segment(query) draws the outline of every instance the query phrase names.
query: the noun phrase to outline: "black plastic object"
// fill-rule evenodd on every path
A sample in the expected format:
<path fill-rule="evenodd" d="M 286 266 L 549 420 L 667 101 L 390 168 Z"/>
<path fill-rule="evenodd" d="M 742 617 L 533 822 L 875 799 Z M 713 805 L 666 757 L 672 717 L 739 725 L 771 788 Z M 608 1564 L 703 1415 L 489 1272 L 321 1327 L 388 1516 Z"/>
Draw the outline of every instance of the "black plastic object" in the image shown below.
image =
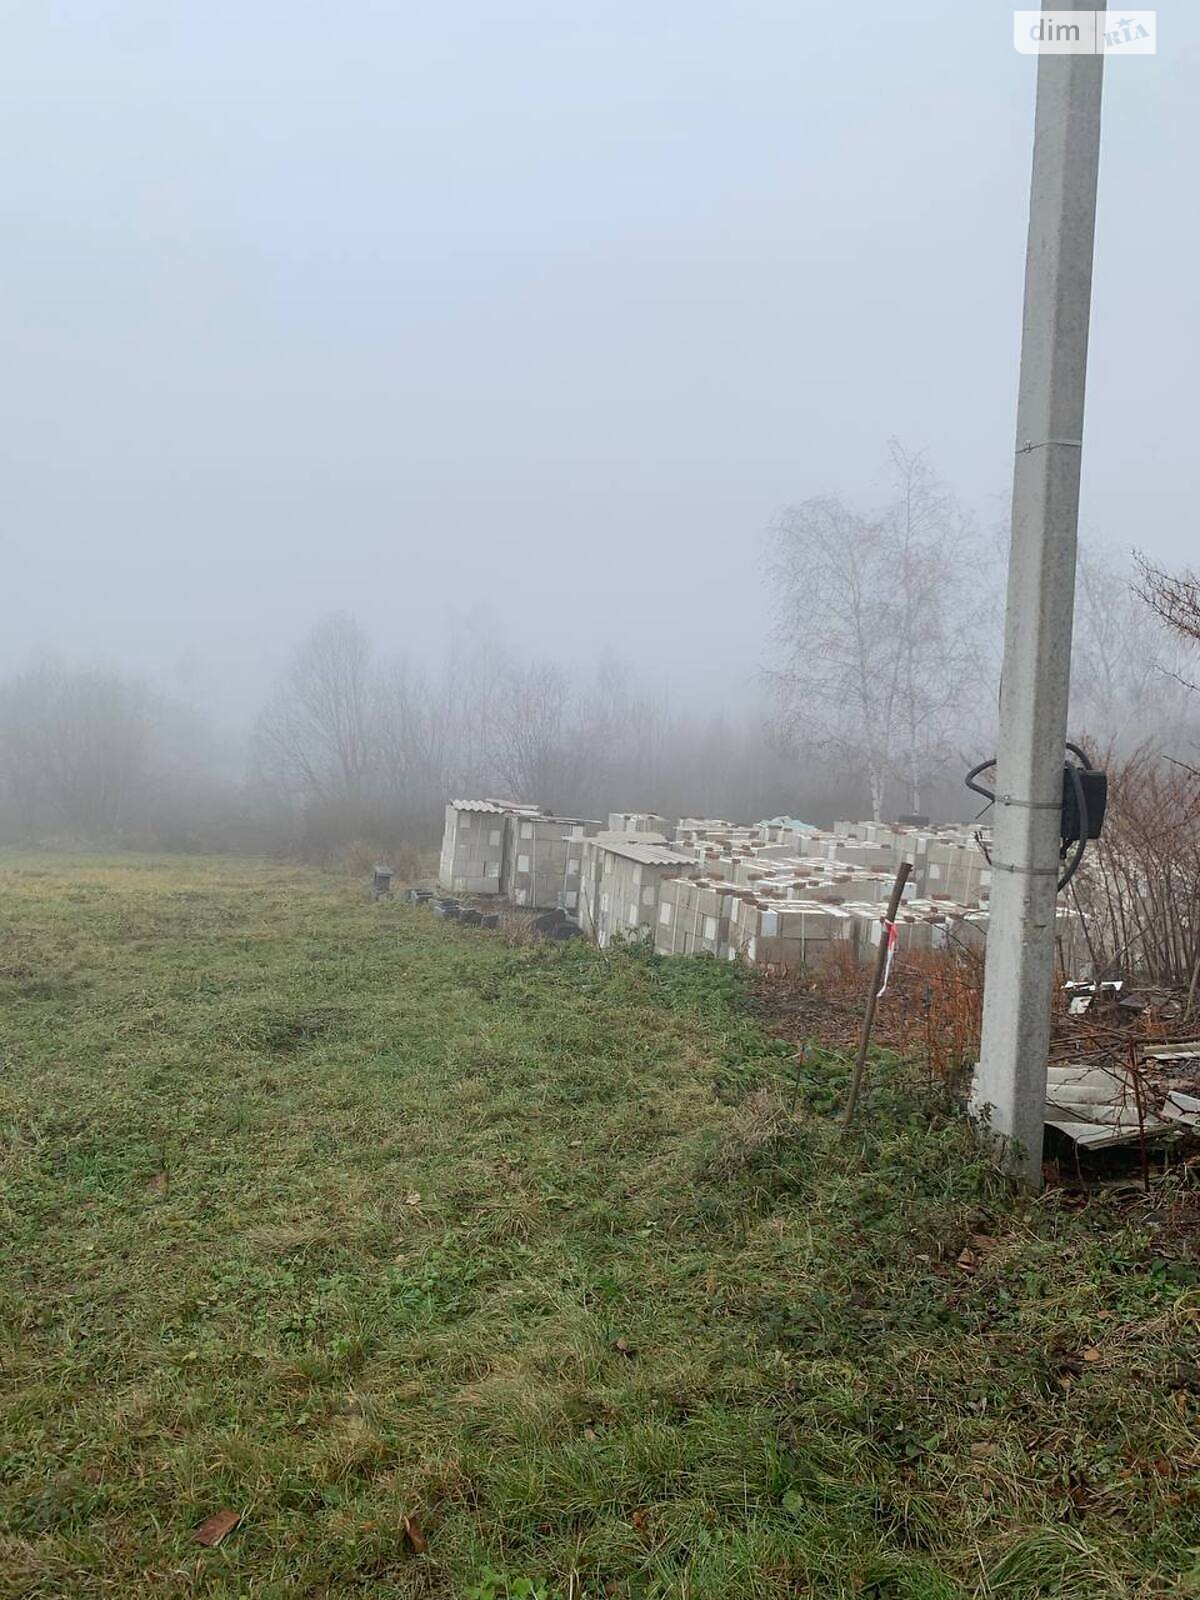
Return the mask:
<path fill-rule="evenodd" d="M 1064 860 L 1074 846 L 1074 852 L 1066 869 L 1057 884 L 1058 891 L 1065 888 L 1077 871 L 1088 843 L 1100 838 L 1107 805 L 1107 775 L 1093 766 L 1090 757 L 1078 746 L 1068 742 L 1066 748 L 1076 760 L 1064 763 L 1060 821 L 1061 854 Z M 996 758 L 989 758 L 970 769 L 964 780 L 967 787 L 993 804 L 996 798 L 995 793 L 976 781 L 983 772 L 995 766 Z"/>
<path fill-rule="evenodd" d="M 1101 770 L 1068 765 L 1064 767 L 1061 835 L 1065 845 L 1070 845 L 1085 837 L 1090 842 L 1101 837 L 1107 802 L 1107 774 Z M 1081 786 L 1083 791 L 1082 811 L 1078 791 Z"/>

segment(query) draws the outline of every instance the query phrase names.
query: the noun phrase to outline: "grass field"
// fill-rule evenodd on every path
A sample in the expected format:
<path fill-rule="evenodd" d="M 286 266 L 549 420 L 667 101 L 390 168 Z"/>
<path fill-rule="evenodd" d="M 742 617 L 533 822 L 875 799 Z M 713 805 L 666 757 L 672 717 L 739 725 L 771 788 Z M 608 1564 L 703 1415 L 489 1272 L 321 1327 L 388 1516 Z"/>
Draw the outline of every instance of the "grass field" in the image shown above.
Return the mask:
<path fill-rule="evenodd" d="M 498 935 L 441 924 L 424 909 L 366 903 L 360 886 L 300 870 L 238 862 L 10 857 L 0 861 L 0 1596 L 304 1597 L 872 1597 L 876 1600 L 1080 1600 L 1200 1594 L 1200 1295 L 1184 1180 L 1170 1179 L 1152 1200 L 1012 1201 L 952 1112 L 931 1107 L 898 1066 L 878 1063 L 861 1135 L 842 1143 L 827 1116 L 844 1079 L 843 1062 L 812 1052 L 802 1080 L 748 1014 L 744 974 L 713 963 L 506 944 Z M 216 1548 L 195 1542 L 196 1526 L 224 1508 L 241 1520 Z"/>

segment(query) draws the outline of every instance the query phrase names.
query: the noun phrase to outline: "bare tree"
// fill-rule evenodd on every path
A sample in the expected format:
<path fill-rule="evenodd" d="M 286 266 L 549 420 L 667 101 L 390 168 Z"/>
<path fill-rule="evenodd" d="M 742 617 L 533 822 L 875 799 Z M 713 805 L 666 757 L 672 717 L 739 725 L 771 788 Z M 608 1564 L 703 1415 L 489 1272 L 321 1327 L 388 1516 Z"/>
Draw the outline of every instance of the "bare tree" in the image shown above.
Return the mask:
<path fill-rule="evenodd" d="M 1078 562 L 1072 662 L 1072 722 L 1082 731 L 1099 737 L 1105 746 L 1130 753 L 1144 744 L 1151 729 L 1164 736 L 1174 733 L 1186 711 L 1186 693 L 1178 678 L 1179 650 L 1156 624 L 1128 570 L 1102 545 L 1081 546 Z"/>
<path fill-rule="evenodd" d="M 1166 626 L 1173 636 L 1188 646 L 1200 645 L 1200 577 L 1190 571 L 1172 573 L 1152 563 L 1143 555 L 1136 553 L 1134 557 L 1138 575 L 1135 587 L 1138 595 Z M 1194 689 L 1198 685 L 1186 680 L 1186 687 Z"/>
<path fill-rule="evenodd" d="M 0 751 L 8 796 L 27 838 L 41 831 L 64 831 L 88 839 L 109 839 L 135 824 L 147 793 L 152 729 L 152 703 L 143 685 L 105 668 L 73 668 L 47 663 L 10 680 L 0 695 Z"/>
<path fill-rule="evenodd" d="M 374 755 L 370 717 L 373 690 L 370 672 L 371 643 L 359 622 L 345 614 L 332 614 L 317 624 L 297 649 L 273 697 L 259 717 L 255 733 L 256 756 L 261 769 L 299 797 L 358 805 L 364 798 Z"/>
<path fill-rule="evenodd" d="M 1177 763 L 1163 762 L 1154 750 L 1142 749 L 1117 764 L 1110 772 L 1109 812 L 1104 833 L 1081 875 L 1080 900 L 1089 916 L 1091 941 L 1105 972 L 1187 987 L 1190 1002 L 1196 997 L 1200 974 L 1200 774 Z"/>
<path fill-rule="evenodd" d="M 635 809 L 670 811 L 671 797 L 679 792 L 682 762 L 681 728 L 677 719 L 671 719 L 664 697 L 647 693 L 621 661 L 609 653 L 601 659 L 579 706 L 588 753 L 589 793 L 585 809 L 589 815 L 602 816 L 609 811 Z"/>
<path fill-rule="evenodd" d="M 418 834 L 437 823 L 451 789 L 456 787 L 455 761 L 457 733 L 454 718 L 455 703 L 446 683 L 438 685 L 404 659 L 397 659 L 381 672 L 373 686 L 372 717 L 376 754 L 373 777 L 379 809 L 401 815 L 412 821 Z"/>
<path fill-rule="evenodd" d="M 896 558 L 897 634 L 895 643 L 899 659 L 899 711 L 904 743 L 900 766 L 907 784 L 909 811 L 921 813 L 924 784 L 944 768 L 953 751 L 952 730 L 980 684 L 982 659 L 976 636 L 981 601 L 970 591 L 978 576 L 978 541 L 954 499 L 920 454 L 909 453 L 894 438 L 889 444 L 897 495 L 885 518 Z"/>
<path fill-rule="evenodd" d="M 566 672 L 556 664 L 543 662 L 507 669 L 499 687 L 489 750 L 496 772 L 514 798 L 548 802 L 563 810 L 578 806 L 584 791 L 585 743 L 576 713 L 573 689 Z"/>
<path fill-rule="evenodd" d="M 864 778 L 874 818 L 882 818 L 889 783 L 898 777 L 904 782 L 911 808 L 919 811 L 923 784 L 945 764 L 956 717 L 979 684 L 978 656 L 971 630 L 974 606 L 970 593 L 972 536 L 953 500 L 923 460 L 892 443 L 895 496 L 882 512 L 864 515 L 837 498 L 815 498 L 783 512 L 775 528 L 770 573 L 776 587 L 776 640 L 782 651 L 782 664 L 770 674 L 778 696 L 781 730 L 799 745 L 832 753 Z"/>

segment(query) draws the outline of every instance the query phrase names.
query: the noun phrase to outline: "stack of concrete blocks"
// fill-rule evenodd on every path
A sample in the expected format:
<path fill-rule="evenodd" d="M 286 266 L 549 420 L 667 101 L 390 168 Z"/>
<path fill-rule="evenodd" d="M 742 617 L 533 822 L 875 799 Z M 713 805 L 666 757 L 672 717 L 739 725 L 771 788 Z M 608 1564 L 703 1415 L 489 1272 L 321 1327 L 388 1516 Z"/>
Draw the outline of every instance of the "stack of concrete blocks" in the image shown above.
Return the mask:
<path fill-rule="evenodd" d="M 943 898 L 914 898 L 902 906 L 897 917 L 897 951 L 902 955 L 924 951 L 961 950 L 983 950 L 986 938 L 988 913 L 977 908 L 958 904 Z M 844 908 L 854 919 L 854 946 L 857 959 L 864 965 L 875 960 L 885 907 L 877 902 L 847 903 Z"/>
<path fill-rule="evenodd" d="M 843 908 L 852 919 L 852 944 L 856 959 L 863 965 L 868 965 L 876 959 L 886 906 L 878 901 L 848 902 Z M 934 923 L 941 915 L 932 916 L 906 906 L 897 913 L 897 954 L 907 955 L 932 949 L 935 941 Z"/>
<path fill-rule="evenodd" d="M 912 900 L 905 909 L 914 916 L 923 920 L 930 929 L 929 948 L 935 951 L 972 948 L 973 932 L 967 929 L 967 918 L 973 914 L 973 908 L 940 898 L 925 897 Z"/>
<path fill-rule="evenodd" d="M 510 840 L 510 825 L 514 817 L 537 817 L 540 813 L 538 807 L 488 799 L 480 800 L 454 800 L 447 806 L 438 878 L 441 886 L 453 894 L 472 895 L 498 895 L 503 891 Z"/>
<path fill-rule="evenodd" d="M 508 853 L 504 892 L 515 906 L 532 909 L 561 909 L 572 915 L 577 912 L 582 868 L 582 841 L 600 832 L 600 823 L 592 820 L 541 816 L 514 816 L 510 824 L 511 838 Z"/>
<path fill-rule="evenodd" d="M 961 839 L 931 840 L 926 851 L 922 889 L 925 894 L 944 896 L 961 904 L 980 905 L 990 897 L 991 867 L 982 849 L 974 842 Z"/>
<path fill-rule="evenodd" d="M 662 954 L 707 954 L 723 959 L 729 954 L 730 917 L 736 899 L 725 879 L 663 877 L 660 883 L 655 934 L 655 950 Z"/>
<path fill-rule="evenodd" d="M 895 870 L 906 860 L 912 865 L 912 880 L 920 895 L 941 895 L 960 902 L 976 904 L 987 899 L 990 886 L 990 868 L 985 854 L 974 834 L 980 830 L 970 824 L 919 828 L 893 824 L 857 823 L 842 820 L 835 824 L 833 854 L 840 860 Z M 986 846 L 987 833 L 980 834 Z"/>
<path fill-rule="evenodd" d="M 651 835 L 657 840 L 665 841 L 667 833 L 666 819 L 658 814 L 631 812 L 627 813 L 610 813 L 606 831 L 628 835 Z"/>
<path fill-rule="evenodd" d="M 844 841 L 839 844 L 835 859 L 848 865 L 865 867 L 882 874 L 890 874 L 894 877 L 898 864 L 896 851 L 890 843 L 863 841 Z"/>
<path fill-rule="evenodd" d="M 852 901 L 844 902 L 841 908 L 849 922 L 848 942 L 855 959 L 860 963 L 865 963 L 877 949 L 885 906 L 876 901 Z"/>
<path fill-rule="evenodd" d="M 516 905 L 532 909 L 560 908 L 577 916 L 584 930 L 604 946 L 615 936 L 651 936 L 662 953 L 708 953 L 783 966 L 814 965 L 834 948 L 850 948 L 862 962 L 874 959 L 883 911 L 898 866 L 907 859 L 913 868 L 897 923 L 901 951 L 982 946 L 986 937 L 990 866 L 971 825 L 923 827 L 840 821 L 830 831 L 800 830 L 769 822 L 744 827 L 721 819 L 681 818 L 670 845 L 662 817 L 648 813 L 611 813 L 607 831 L 591 820 L 549 817 L 537 806 L 489 799 L 452 802 L 447 809 L 440 872 L 441 883 L 454 894 L 507 894 Z M 1080 956 L 1079 918 L 1061 910 L 1057 928 L 1064 963 L 1072 970 Z"/>
<path fill-rule="evenodd" d="M 872 872 L 866 868 L 842 867 L 837 863 L 814 863 L 803 861 L 796 863 L 738 863 L 734 878 L 734 883 L 751 889 L 757 894 L 771 898 L 811 899 L 829 903 L 864 900 L 886 899 L 892 885 L 892 876 Z"/>
<path fill-rule="evenodd" d="M 697 841 L 707 841 L 715 835 L 734 829 L 737 825 L 721 819 L 713 819 L 684 817 L 678 820 L 674 833 L 674 842 L 678 848 L 691 848 Z"/>
<path fill-rule="evenodd" d="M 792 969 L 816 967 L 852 938 L 853 921 L 845 907 L 798 899 L 768 903 L 749 896 L 735 899 L 730 915 L 729 952 L 731 960 L 740 957 L 750 964 Z"/>
<path fill-rule="evenodd" d="M 821 832 L 805 836 L 797 842 L 797 854 L 801 854 L 805 859 L 824 860 L 838 860 L 842 841 L 830 833 Z"/>
<path fill-rule="evenodd" d="M 765 824 L 739 825 L 721 820 L 709 819 L 683 818 L 677 825 L 674 836 L 676 847 L 688 851 L 716 852 L 718 856 L 740 853 L 752 853 L 774 842 L 769 836 L 770 831 Z"/>
<path fill-rule="evenodd" d="M 657 922 L 660 883 L 667 877 L 698 875 L 700 865 L 692 858 L 673 848 L 663 836 L 638 832 L 605 831 L 583 840 L 578 916 L 581 927 L 603 948 L 617 935 L 628 938 L 653 937 Z"/>

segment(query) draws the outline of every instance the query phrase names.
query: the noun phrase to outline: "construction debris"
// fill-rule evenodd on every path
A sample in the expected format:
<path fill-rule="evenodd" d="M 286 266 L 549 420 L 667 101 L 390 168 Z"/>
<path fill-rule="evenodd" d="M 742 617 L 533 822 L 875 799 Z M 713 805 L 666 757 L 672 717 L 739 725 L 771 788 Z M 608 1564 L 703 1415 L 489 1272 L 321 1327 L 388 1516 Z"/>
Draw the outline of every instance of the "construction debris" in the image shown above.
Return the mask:
<path fill-rule="evenodd" d="M 1094 1151 L 1129 1143 L 1135 1143 L 1170 1131 L 1171 1122 L 1145 1109 L 1135 1073 L 1126 1069 L 1075 1064 L 1048 1067 L 1046 1121 L 1078 1146 Z"/>
<path fill-rule="evenodd" d="M 1079 1147 L 1095 1150 L 1200 1132 L 1200 1039 L 1163 1039 L 1164 1024 L 1183 1009 L 1180 999 L 1164 990 L 1142 991 L 1127 997 L 1122 980 L 1067 983 L 1062 987 L 1067 1006 L 1056 1017 L 1049 1070 L 1046 1120 Z M 1137 998 L 1136 1006 L 1126 1005 L 1127 998 Z"/>

